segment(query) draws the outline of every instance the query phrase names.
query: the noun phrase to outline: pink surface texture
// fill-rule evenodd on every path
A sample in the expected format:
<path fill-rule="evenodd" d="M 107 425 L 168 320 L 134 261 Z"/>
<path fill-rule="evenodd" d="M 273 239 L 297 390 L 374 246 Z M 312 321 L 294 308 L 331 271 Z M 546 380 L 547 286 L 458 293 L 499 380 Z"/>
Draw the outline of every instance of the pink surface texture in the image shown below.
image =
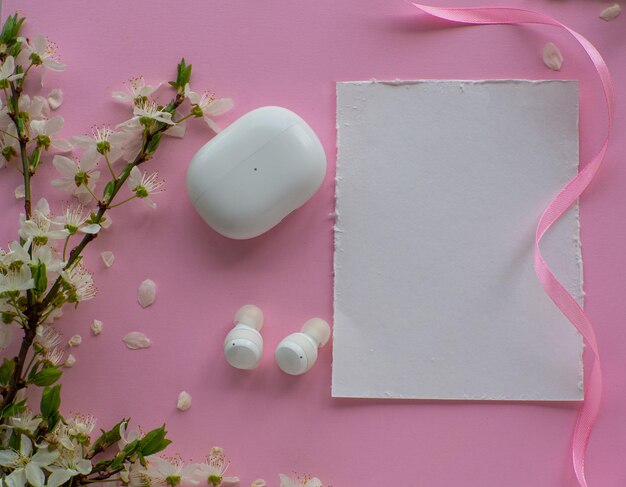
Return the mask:
<path fill-rule="evenodd" d="M 280 340 L 314 315 L 332 320 L 332 242 L 335 145 L 335 81 L 378 79 L 427 79 L 556 78 L 580 80 L 581 161 L 588 160 L 602 142 L 606 120 L 600 85 L 581 48 L 566 33 L 547 27 L 459 27 L 427 19 L 401 0 L 321 1 L 268 0 L 264 2 L 200 0 L 182 2 L 109 0 L 106 4 L 73 0 L 3 1 L 3 17 L 17 8 L 28 17 L 28 34 L 44 33 L 57 43 L 67 72 L 47 74 L 46 87 L 62 87 L 66 101 L 58 113 L 66 117 L 64 136 L 87 133 L 94 123 L 114 124 L 126 118 L 129 111 L 109 97 L 129 77 L 142 74 L 151 82 L 170 79 L 181 55 L 195 66 L 191 86 L 234 98 L 236 107 L 219 120 L 224 126 L 251 109 L 272 103 L 297 111 L 318 133 L 328 154 L 329 171 L 320 191 L 312 200 L 263 237 L 237 242 L 220 237 L 202 222 L 185 195 L 185 171 L 191 156 L 211 135 L 202 122 L 191 124 L 185 140 L 168 139 L 150 166 L 167 179 L 167 192 L 156 197 L 157 211 L 137 202 L 113 213 L 114 225 L 88 248 L 86 260 L 95 273 L 99 296 L 67 313 L 59 324 L 66 334 L 82 333 L 84 342 L 73 351 L 78 364 L 64 374 L 64 411 L 92 412 L 104 428 L 125 415 L 146 429 L 166 422 L 174 443 L 169 452 L 198 460 L 214 445 L 222 446 L 232 463 L 228 474 L 241 476 L 243 486 L 260 476 L 275 486 L 278 472 L 308 472 L 335 486 L 507 486 L 566 487 L 576 483 L 570 460 L 570 437 L 578 406 L 571 404 L 340 400 L 330 398 L 331 349 L 324 348 L 314 369 L 302 377 L 286 377 L 273 362 L 273 350 Z M 588 454 L 587 473 L 590 486 L 617 487 L 626 483 L 626 392 L 624 385 L 626 331 L 622 325 L 626 310 L 626 266 L 625 237 L 626 183 L 623 98 L 626 81 L 626 16 L 607 23 L 597 18 L 606 3 L 593 0 L 517 0 L 502 4 L 545 12 L 586 36 L 603 53 L 616 82 L 618 112 L 613 139 L 602 171 L 580 202 L 587 311 L 596 328 L 605 374 L 605 399 Z M 258 371 L 236 371 L 227 365 L 220 350 L 236 309 L 244 303 L 255 303 L 265 310 L 265 355 Z M 0 241 L 13 240 L 21 204 L 12 197 L 20 175 L 4 169 L 0 178 Z M 550 40 L 559 46 L 566 60 L 560 73 L 551 72 L 541 63 L 541 49 Z M 50 193 L 54 209 L 67 199 L 48 185 L 55 171 L 48 166 L 34 180 L 35 194 Z M 144 310 L 137 303 L 137 286 L 148 277 L 159 286 L 156 303 Z M 153 340 L 149 350 L 128 351 L 120 339 L 130 331 L 143 331 Z M 176 411 L 176 397 L 182 389 L 193 395 L 193 407 L 187 412 Z M 98 254 L 109 249 L 117 256 L 113 268 L 105 269 Z M 94 338 L 88 328 L 94 317 L 105 322 L 103 334 Z M 470 0 L 457 0 L 453 6 L 475 6 Z"/>

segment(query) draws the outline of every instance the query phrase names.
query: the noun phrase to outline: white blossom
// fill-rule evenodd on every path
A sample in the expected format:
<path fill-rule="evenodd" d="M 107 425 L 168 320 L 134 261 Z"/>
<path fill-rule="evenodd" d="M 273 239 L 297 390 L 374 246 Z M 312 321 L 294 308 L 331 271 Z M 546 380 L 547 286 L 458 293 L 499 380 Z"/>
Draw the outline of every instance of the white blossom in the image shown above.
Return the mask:
<path fill-rule="evenodd" d="M 43 74 L 47 68 L 53 71 L 63 71 L 66 67 L 66 65 L 59 62 L 56 53 L 56 45 L 48 40 L 44 35 L 37 35 L 29 41 L 23 38 L 19 38 L 23 46 L 23 52 L 34 65 L 42 65 L 42 84 L 43 82 Z M 25 64 L 25 61 L 20 60 L 20 64 Z"/>
<path fill-rule="evenodd" d="M 68 341 L 68 346 L 73 347 L 75 347 L 81 344 L 82 340 L 82 337 L 78 334 L 74 334 Z"/>
<path fill-rule="evenodd" d="M 30 219 L 26 220 L 24 214 L 20 215 L 20 224 L 19 235 L 26 243 L 27 249 L 33 243 L 36 245 L 46 245 L 49 239 L 65 239 L 68 234 L 67 230 L 60 228 L 52 222 L 49 204 L 45 198 L 41 198 L 37 203 L 34 208 Z"/>
<path fill-rule="evenodd" d="M 15 60 L 12 56 L 8 56 L 5 61 L 0 68 L 0 87 L 4 88 L 8 88 L 10 82 L 23 77 L 23 73 L 15 74 Z"/>
<path fill-rule="evenodd" d="M 77 206 L 67 206 L 63 215 L 53 220 L 67 230 L 69 235 L 73 235 L 79 232 L 89 234 L 97 234 L 101 228 L 99 224 L 93 223 L 87 223 L 89 217 L 83 215 L 83 208 L 81 204 Z"/>
<path fill-rule="evenodd" d="M 61 173 L 62 177 L 52 181 L 52 185 L 62 191 L 70 193 L 77 197 L 82 204 L 88 204 L 94 197 L 90 194 L 95 191 L 95 184 L 100 175 L 99 171 L 94 169 L 101 156 L 96 152 L 88 151 L 83 153 L 80 160 L 72 160 L 67 157 L 59 155 L 54 156 L 53 160 L 53 164 L 57 170 Z"/>
<path fill-rule="evenodd" d="M 116 132 L 107 126 L 92 128 L 92 136 L 84 135 L 71 137 L 69 142 L 85 151 L 94 151 L 106 156 L 110 163 L 117 161 L 123 153 L 122 148 L 128 137 L 126 133 L 119 131 Z"/>
<path fill-rule="evenodd" d="M 157 194 L 163 191 L 164 180 L 158 180 L 158 173 L 153 173 L 149 175 L 140 171 L 137 166 L 133 166 L 127 180 L 127 185 L 137 197 L 146 201 L 151 207 L 155 208 L 156 204 L 152 200 L 149 195 Z"/>
<path fill-rule="evenodd" d="M 322 482 L 317 478 L 311 477 L 308 475 L 297 477 L 289 477 L 283 474 L 279 474 L 280 482 L 280 487 L 322 487 Z"/>
<path fill-rule="evenodd" d="M 202 117 L 210 128 L 216 133 L 221 130 L 212 118 L 213 117 L 220 115 L 230 110 L 234 104 L 232 99 L 228 98 L 217 99 L 213 94 L 206 92 L 201 95 L 191 90 L 188 83 L 184 89 L 184 96 L 187 97 L 192 105 L 192 112 L 198 117 Z"/>
<path fill-rule="evenodd" d="M 156 456 L 151 456 L 146 470 L 143 474 L 151 480 L 153 485 L 155 484 L 165 487 L 170 487 L 180 485 L 198 484 L 198 480 L 194 476 L 197 466 L 193 464 L 185 465 L 181 458 L 177 457 L 167 459 Z"/>
<path fill-rule="evenodd" d="M 113 93 L 113 98 L 123 101 L 129 101 L 136 102 L 144 100 L 158 89 L 162 83 L 160 83 L 154 86 L 146 84 L 145 80 L 143 76 L 138 76 L 129 80 L 128 87 L 128 93 L 117 91 Z"/>
<path fill-rule="evenodd" d="M 53 118 L 41 120 L 31 120 L 30 125 L 32 133 L 33 139 L 36 139 L 39 144 L 48 150 L 50 146 L 62 152 L 66 152 L 71 150 L 72 146 L 69 142 L 55 138 L 56 134 L 62 130 L 64 121 L 63 116 L 57 116 Z"/>
<path fill-rule="evenodd" d="M 82 302 L 93 298 L 97 292 L 93 282 L 93 278 L 91 274 L 81 263 L 74 265 L 69 269 L 63 271 L 62 275 L 64 279 L 71 287 L 72 291 L 68 297 L 69 302 Z"/>
<path fill-rule="evenodd" d="M 31 434 L 35 432 L 42 420 L 43 419 L 39 417 L 35 417 L 32 411 L 27 410 L 9 418 L 8 423 L 11 427 L 18 428 Z"/>
<path fill-rule="evenodd" d="M 153 121 L 160 122 L 169 125 L 176 125 L 172 120 L 172 114 L 161 109 L 155 101 L 147 99 L 136 103 L 133 109 L 133 118 L 118 125 L 120 127 L 135 128 L 138 123 L 142 125 L 148 125 Z"/>
<path fill-rule="evenodd" d="M 198 464 L 194 475 L 197 480 L 206 482 L 208 478 L 209 484 L 218 485 L 235 483 L 239 482 L 239 477 L 225 477 L 224 475 L 229 465 L 226 460 L 225 456 L 222 449 L 218 447 L 213 447 L 203 463 Z"/>
<path fill-rule="evenodd" d="M 0 466 L 13 470 L 3 479 L 8 487 L 24 487 L 27 483 L 34 487 L 44 487 L 46 481 L 43 469 L 48 469 L 50 464 L 60 455 L 57 450 L 50 450 L 41 446 L 33 456 L 32 442 L 26 435 L 22 434 L 20 444 L 20 450 L 18 451 L 8 449 L 0 450 Z"/>
<path fill-rule="evenodd" d="M 75 365 L 76 361 L 76 360 L 73 354 L 69 354 L 66 359 L 63 365 L 65 368 L 71 368 Z"/>

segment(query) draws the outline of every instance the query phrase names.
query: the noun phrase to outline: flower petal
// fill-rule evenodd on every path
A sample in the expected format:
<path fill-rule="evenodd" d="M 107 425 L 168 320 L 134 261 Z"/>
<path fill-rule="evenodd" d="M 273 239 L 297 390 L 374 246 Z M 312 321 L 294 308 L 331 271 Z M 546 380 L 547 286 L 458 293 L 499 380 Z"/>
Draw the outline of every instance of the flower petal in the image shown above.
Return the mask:
<path fill-rule="evenodd" d="M 5 324 L 0 324 L 0 350 L 4 350 L 11 344 L 13 337 L 13 326 Z M 1 459 L 0 461 L 0 465 L 2 465 Z"/>
<path fill-rule="evenodd" d="M 26 483 L 26 477 L 25 472 L 23 468 L 19 468 L 15 470 L 4 479 L 5 482 L 8 487 L 24 487 Z"/>
<path fill-rule="evenodd" d="M 233 99 L 229 98 L 220 98 L 222 99 L 217 99 L 210 103 L 207 110 L 209 114 L 214 116 L 223 114 L 231 109 L 234 105 Z"/>
<path fill-rule="evenodd" d="M 25 188 L 24 184 L 21 184 L 16 187 L 14 192 L 16 200 L 17 199 L 21 199 L 25 198 Z"/>
<path fill-rule="evenodd" d="M 123 338 L 124 342 L 129 349 L 133 350 L 149 348 L 151 345 L 150 339 L 146 337 L 146 335 L 140 332 L 131 332 Z"/>
<path fill-rule="evenodd" d="M 71 472 L 63 468 L 59 468 L 54 470 L 48 478 L 47 487 L 58 487 L 68 481 L 72 476 Z"/>
<path fill-rule="evenodd" d="M 64 118 L 61 116 L 56 116 L 46 122 L 46 130 L 48 135 L 53 135 L 59 132 L 63 128 L 64 122 Z"/>
<path fill-rule="evenodd" d="M 44 487 L 45 481 L 45 476 L 42 470 L 39 465 L 33 462 L 31 462 L 26 465 L 25 469 L 26 477 L 27 481 L 34 487 Z"/>
<path fill-rule="evenodd" d="M 55 110 L 60 107 L 63 101 L 63 93 L 60 89 L 56 88 L 58 89 L 53 89 L 49 94 L 47 98 L 48 103 L 51 109 Z"/>
<path fill-rule="evenodd" d="M 69 142 L 65 140 L 57 139 L 53 139 L 51 142 L 51 146 L 55 149 L 60 152 L 70 152 L 73 148 L 72 144 Z"/>
<path fill-rule="evenodd" d="M 545 45 L 543 51 L 543 61 L 546 66 L 550 69 L 554 71 L 559 71 L 563 63 L 563 57 L 559 49 L 554 43 L 550 42 Z"/>
<path fill-rule="evenodd" d="M 76 359 L 73 354 L 69 354 L 65 361 L 63 365 L 66 368 L 71 368 L 75 365 L 76 361 Z"/>
<path fill-rule="evenodd" d="M 80 232 L 88 234 L 97 234 L 101 228 L 99 224 L 91 224 L 81 227 L 79 230 Z"/>
<path fill-rule="evenodd" d="M 204 119 L 207 124 L 216 134 L 220 132 L 222 130 L 221 129 L 210 117 L 206 117 L 205 115 Z"/>
<path fill-rule="evenodd" d="M 610 21 L 614 19 L 619 16 L 621 12 L 621 8 L 619 4 L 615 3 L 615 4 L 604 9 L 601 13 L 599 17 L 603 20 L 608 21 Z"/>
<path fill-rule="evenodd" d="M 103 325 L 102 321 L 95 319 L 94 319 L 90 327 L 92 332 L 94 336 L 98 336 L 102 331 Z"/>
<path fill-rule="evenodd" d="M 75 347 L 81 344 L 82 340 L 82 337 L 78 334 L 74 334 L 68 341 L 68 346 L 73 347 Z"/>
<path fill-rule="evenodd" d="M 186 130 L 186 126 L 185 122 L 181 122 L 181 123 L 175 125 L 170 128 L 164 132 L 164 134 L 172 137 L 179 138 L 183 138 L 185 134 Z"/>
<path fill-rule="evenodd" d="M 77 171 L 77 167 L 74 161 L 65 156 L 55 155 L 52 162 L 55 168 L 64 176 L 69 177 L 73 179 Z"/>
<path fill-rule="evenodd" d="M 189 409 L 191 406 L 192 401 L 192 397 L 189 393 L 185 391 L 181 391 L 178 396 L 177 403 L 177 409 L 181 411 L 185 411 Z"/>
<path fill-rule="evenodd" d="M 113 252 L 109 251 L 103 251 L 101 254 L 101 258 L 104 264 L 107 268 L 109 268 L 113 265 L 115 258 Z"/>
<path fill-rule="evenodd" d="M 155 282 L 150 279 L 145 279 L 140 285 L 138 291 L 138 301 L 141 306 L 145 308 L 153 304 L 156 298 L 156 286 Z"/>

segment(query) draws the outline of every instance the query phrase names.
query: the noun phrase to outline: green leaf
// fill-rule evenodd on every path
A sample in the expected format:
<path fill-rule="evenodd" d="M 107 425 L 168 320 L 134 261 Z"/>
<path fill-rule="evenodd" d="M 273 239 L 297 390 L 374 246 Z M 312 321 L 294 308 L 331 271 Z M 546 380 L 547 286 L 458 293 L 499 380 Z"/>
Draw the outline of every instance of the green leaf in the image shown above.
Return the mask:
<path fill-rule="evenodd" d="M 61 399 L 60 395 L 61 391 L 61 386 L 60 384 L 53 387 L 45 387 L 41 397 L 40 408 L 41 413 L 42 417 L 47 418 L 52 417 L 56 412 L 57 414 L 61 403 Z"/>
<path fill-rule="evenodd" d="M 116 424 L 114 427 L 107 431 L 101 430 L 101 435 L 94 443 L 92 447 L 92 451 L 103 451 L 121 439 L 120 429 L 123 424 L 127 425 L 129 420 L 125 419 Z"/>
<path fill-rule="evenodd" d="M 166 438 L 167 431 L 165 429 L 165 424 L 163 426 L 147 433 L 140 441 L 139 451 L 144 456 L 148 456 L 159 452 L 165 449 L 171 442 L 171 441 Z"/>
<path fill-rule="evenodd" d="M 113 193 L 115 186 L 115 182 L 111 179 L 106 185 L 103 192 L 103 196 L 105 201 L 109 201 L 110 198 Z"/>
<path fill-rule="evenodd" d="M 62 376 L 62 371 L 55 367 L 48 366 L 43 368 L 43 369 L 34 375 L 31 381 L 34 385 L 41 386 L 48 386 L 53 384 Z"/>
<path fill-rule="evenodd" d="M 177 67 L 177 76 L 176 81 L 169 82 L 170 85 L 178 89 L 178 91 L 182 93 L 186 84 L 189 83 L 191 75 L 192 65 L 187 65 L 185 60 L 183 57 L 181 61 Z"/>
<path fill-rule="evenodd" d="M 26 408 L 26 399 L 18 402 L 14 402 L 4 407 L 0 413 L 0 418 L 8 418 L 24 412 Z"/>
<path fill-rule="evenodd" d="M 118 453 L 109 466 L 111 470 L 115 470 L 121 468 L 128 455 L 125 454 L 125 450 L 119 453 Z"/>
<path fill-rule="evenodd" d="M 18 14 L 16 12 L 13 16 L 9 16 L 6 20 L 3 26 L 2 31 L 0 34 L 0 42 L 9 45 L 15 43 L 20 30 L 25 18 L 18 18 Z"/>
<path fill-rule="evenodd" d="M 15 368 L 15 359 L 5 359 L 0 367 L 0 384 L 5 386 L 9 384 Z"/>

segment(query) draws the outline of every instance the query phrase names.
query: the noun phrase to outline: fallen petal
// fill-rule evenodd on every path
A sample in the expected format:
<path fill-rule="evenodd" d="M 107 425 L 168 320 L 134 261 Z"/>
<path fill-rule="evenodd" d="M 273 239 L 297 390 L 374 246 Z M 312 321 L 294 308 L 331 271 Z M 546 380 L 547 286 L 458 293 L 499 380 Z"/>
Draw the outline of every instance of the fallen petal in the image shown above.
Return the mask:
<path fill-rule="evenodd" d="M 252 482 L 250 487 L 266 487 L 266 483 L 264 479 L 257 479 Z"/>
<path fill-rule="evenodd" d="M 55 110 L 60 107 L 63 101 L 63 94 L 61 90 L 59 89 L 53 89 L 49 94 L 47 98 L 48 103 L 51 109 Z"/>
<path fill-rule="evenodd" d="M 151 342 L 149 338 L 146 337 L 146 335 L 140 332 L 131 332 L 123 338 L 124 342 L 129 349 L 134 350 L 148 348 L 151 346 Z"/>
<path fill-rule="evenodd" d="M 146 279 L 140 284 L 138 291 L 138 301 L 141 306 L 145 308 L 153 304 L 156 298 L 156 286 L 155 282 L 150 279 Z"/>
<path fill-rule="evenodd" d="M 93 334 L 93 335 L 97 336 L 101 334 L 103 325 L 102 321 L 95 319 L 94 319 L 91 325 L 91 330 Z"/>
<path fill-rule="evenodd" d="M 75 365 L 76 361 L 75 357 L 71 354 L 69 354 L 66 360 L 63 365 L 64 367 L 69 368 L 73 367 Z"/>
<path fill-rule="evenodd" d="M 617 4 L 615 4 L 604 9 L 601 13 L 599 17 L 604 20 L 606 21 L 610 21 L 614 19 L 619 16 L 621 12 L 621 8 L 619 4 L 615 3 Z"/>
<path fill-rule="evenodd" d="M 82 341 L 82 337 L 80 335 L 76 334 L 75 333 L 68 341 L 68 345 L 71 347 L 79 346 Z"/>
<path fill-rule="evenodd" d="M 115 258 L 113 252 L 109 251 L 103 251 L 101 254 L 101 258 L 104 264 L 107 268 L 109 268 L 113 265 Z"/>
<path fill-rule="evenodd" d="M 190 394 L 185 391 L 181 391 L 178 396 L 177 404 L 177 408 L 181 411 L 185 411 L 189 409 L 191 407 L 192 397 Z"/>
<path fill-rule="evenodd" d="M 25 198 L 25 186 L 22 184 L 15 188 L 15 192 L 14 192 L 16 200 L 17 199 L 21 199 Z"/>
<path fill-rule="evenodd" d="M 543 51 L 543 61 L 546 66 L 550 69 L 554 71 L 559 71 L 563 63 L 563 57 L 559 49 L 554 43 L 550 42 L 545 45 Z"/>

